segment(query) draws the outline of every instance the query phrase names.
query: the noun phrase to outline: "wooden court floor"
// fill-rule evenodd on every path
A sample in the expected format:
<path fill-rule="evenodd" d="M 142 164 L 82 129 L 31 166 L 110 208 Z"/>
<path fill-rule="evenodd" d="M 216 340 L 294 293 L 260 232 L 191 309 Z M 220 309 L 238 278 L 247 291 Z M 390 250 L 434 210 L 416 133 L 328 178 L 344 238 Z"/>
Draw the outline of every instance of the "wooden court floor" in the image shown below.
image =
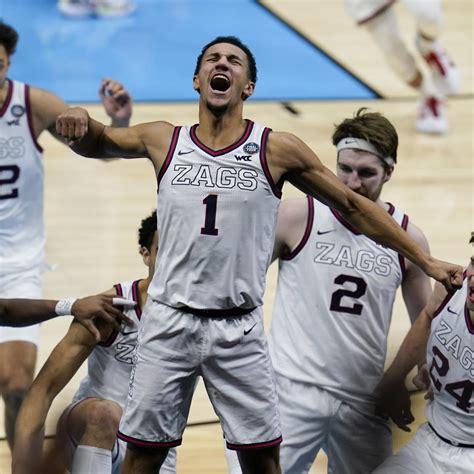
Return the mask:
<path fill-rule="evenodd" d="M 417 100 L 412 93 L 396 82 L 378 54 L 360 56 L 359 51 L 376 51 L 364 32 L 355 28 L 344 14 L 338 1 L 281 0 L 265 2 L 310 36 L 315 35 L 326 48 L 370 80 L 389 99 L 368 102 L 346 101 L 298 102 L 291 104 L 298 114 L 292 114 L 279 103 L 247 103 L 244 116 L 274 128 L 294 133 L 308 143 L 329 168 L 335 170 L 335 151 L 330 142 L 333 125 L 350 116 L 362 105 L 383 113 L 396 125 L 400 138 L 399 161 L 392 179 L 385 187 L 383 197 L 403 209 L 427 235 L 433 255 L 462 264 L 467 263 L 471 250 L 466 241 L 474 227 L 473 160 L 474 100 L 472 46 L 473 17 L 471 0 L 453 0 L 446 2 L 447 26 L 444 36 L 462 70 L 464 79 L 462 95 L 449 101 L 448 112 L 451 128 L 447 135 L 437 137 L 415 134 L 412 123 Z M 151 165 L 145 160 L 122 160 L 106 163 L 80 158 L 46 134 L 39 140 L 45 149 L 45 217 L 48 234 L 47 257 L 54 270 L 44 274 L 44 296 L 55 298 L 72 295 L 81 296 L 104 291 L 117 282 L 146 276 L 145 269 L 138 254 L 137 229 L 141 219 L 150 213 L 156 205 L 156 184 Z M 178 472 L 184 474 L 220 474 L 226 472 L 221 431 L 218 424 L 202 424 L 216 419 L 203 388 L 199 387 L 194 399 L 189 422 L 197 425 L 186 429 L 183 446 L 178 449 Z M 197 123 L 197 104 L 139 104 L 134 109 L 133 123 L 162 119 L 177 124 Z M 38 364 L 39 368 L 71 322 L 65 318 L 45 323 L 42 328 Z M 408 326 L 408 319 L 402 303 L 397 300 L 390 334 L 388 360 L 392 358 Z M 45 433 L 53 435 L 56 417 L 69 401 L 85 371 L 84 366 L 53 404 Z M 269 269 L 265 299 L 265 323 L 269 326 L 276 281 L 276 265 Z M 5 440 L 0 442 L 0 474 L 9 474 L 9 455 Z M 394 446 L 397 450 L 410 437 L 396 430 Z M 416 395 L 417 423 L 423 419 L 423 397 Z M 311 473 L 325 473 L 325 458 L 321 455 Z M 89 106 L 92 115 L 106 122 L 100 106 Z M 287 185 L 284 190 L 284 198 L 297 196 L 300 192 Z M 403 26 L 411 28 L 410 20 L 398 5 Z M 322 5 L 330 14 L 324 17 L 320 14 Z M 0 413 L 0 436 L 3 436 L 3 419 Z"/>

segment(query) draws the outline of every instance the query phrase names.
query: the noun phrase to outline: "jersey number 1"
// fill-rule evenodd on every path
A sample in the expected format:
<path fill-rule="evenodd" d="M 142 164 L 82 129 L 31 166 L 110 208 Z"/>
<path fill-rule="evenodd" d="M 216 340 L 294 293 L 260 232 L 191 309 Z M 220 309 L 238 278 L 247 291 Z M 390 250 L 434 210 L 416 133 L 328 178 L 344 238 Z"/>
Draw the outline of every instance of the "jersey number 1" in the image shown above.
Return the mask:
<path fill-rule="evenodd" d="M 218 196 L 214 194 L 210 194 L 202 201 L 206 208 L 205 212 L 205 216 L 204 227 L 201 228 L 201 234 L 205 235 L 218 236 L 218 230 L 215 226 L 216 221 L 217 205 L 217 200 Z"/>

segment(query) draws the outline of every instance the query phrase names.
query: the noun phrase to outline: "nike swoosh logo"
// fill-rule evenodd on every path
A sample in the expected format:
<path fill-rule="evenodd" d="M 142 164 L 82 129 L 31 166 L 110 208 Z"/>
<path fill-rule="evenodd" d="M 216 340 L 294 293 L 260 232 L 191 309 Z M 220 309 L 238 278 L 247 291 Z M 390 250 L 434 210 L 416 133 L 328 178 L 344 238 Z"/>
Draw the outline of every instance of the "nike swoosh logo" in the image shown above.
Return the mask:
<path fill-rule="evenodd" d="M 318 230 L 317 233 L 318 235 L 322 235 L 332 232 L 333 232 L 337 229 L 333 229 L 326 231 L 322 231 Z"/>
<path fill-rule="evenodd" d="M 244 330 L 244 335 L 248 335 L 253 329 L 256 325 L 258 323 L 255 323 L 250 329 L 246 330 Z"/>
<path fill-rule="evenodd" d="M 185 150 L 187 151 L 179 150 L 178 153 L 179 156 L 184 155 L 191 153 L 195 151 L 196 150 L 192 149 L 190 150 Z"/>
<path fill-rule="evenodd" d="M 124 335 L 124 336 L 134 334 L 138 332 L 138 330 L 134 330 L 136 331 L 124 332 L 121 334 Z"/>
<path fill-rule="evenodd" d="M 458 313 L 450 308 L 450 305 L 449 307 L 448 305 L 447 310 L 449 313 L 457 315 Z"/>

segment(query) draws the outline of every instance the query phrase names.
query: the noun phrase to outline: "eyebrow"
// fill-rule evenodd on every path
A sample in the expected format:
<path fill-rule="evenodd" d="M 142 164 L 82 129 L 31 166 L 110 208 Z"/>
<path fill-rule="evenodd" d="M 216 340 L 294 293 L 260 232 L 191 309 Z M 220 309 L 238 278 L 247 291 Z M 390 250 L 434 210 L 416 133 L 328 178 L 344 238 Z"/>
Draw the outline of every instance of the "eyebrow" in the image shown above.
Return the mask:
<path fill-rule="evenodd" d="M 244 60 L 238 56 L 237 55 L 232 53 L 230 54 L 222 54 L 218 52 L 213 52 L 215 53 L 209 53 L 209 56 L 207 57 L 211 58 L 223 56 L 227 57 L 228 60 L 232 60 L 236 59 L 241 62 Z"/>

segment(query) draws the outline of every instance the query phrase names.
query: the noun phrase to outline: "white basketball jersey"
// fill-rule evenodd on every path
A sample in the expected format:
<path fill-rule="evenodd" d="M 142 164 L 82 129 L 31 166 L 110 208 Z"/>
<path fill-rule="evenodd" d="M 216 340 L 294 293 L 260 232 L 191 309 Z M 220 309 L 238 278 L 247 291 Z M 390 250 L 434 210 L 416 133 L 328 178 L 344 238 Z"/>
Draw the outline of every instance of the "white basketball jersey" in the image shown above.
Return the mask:
<path fill-rule="evenodd" d="M 42 159 L 42 149 L 35 139 L 32 124 L 32 115 L 29 99 L 29 86 L 19 82 L 8 80 L 9 88 L 6 100 L 0 110 L 0 272 L 23 271 L 43 262 L 45 237 L 43 218 L 43 192 L 44 176 Z"/>
<path fill-rule="evenodd" d="M 186 306 L 199 309 L 251 308 L 262 304 L 266 272 L 271 259 L 277 216 L 281 193 L 272 180 L 266 161 L 266 142 L 270 130 L 248 120 L 244 135 L 236 143 L 218 151 L 211 150 L 200 142 L 196 134 L 196 127 L 176 127 L 169 151 L 158 177 L 158 228 L 160 239 L 155 274 L 148 293 L 156 300 L 174 307 Z"/>
<path fill-rule="evenodd" d="M 136 306 L 128 309 L 124 308 L 124 314 L 132 320 L 133 324 L 125 327 L 123 334 L 114 330 L 109 339 L 103 343 L 97 345 L 88 358 L 88 374 L 81 382 L 79 387 L 73 398 L 73 402 L 88 397 L 96 397 L 116 401 L 123 409 L 127 399 L 130 375 L 133 361 L 133 356 L 137 341 L 139 321 L 142 313 L 139 302 L 138 281 L 127 282 L 114 285 L 117 295 L 136 302 Z"/>
<path fill-rule="evenodd" d="M 431 325 L 431 332 L 427 348 L 427 359 L 433 392 L 433 399 L 428 402 L 426 409 L 426 415 L 429 422 L 440 435 L 454 442 L 474 445 L 474 439 L 474 325 L 471 321 L 466 302 L 468 280 L 466 277 L 462 288 L 453 294 L 448 295 L 437 310 Z"/>
<path fill-rule="evenodd" d="M 375 400 L 373 392 L 383 374 L 386 351 L 387 335 L 390 325 L 395 294 L 402 281 L 405 261 L 398 253 L 380 245 L 358 232 L 335 211 L 308 196 L 308 223 L 302 240 L 286 259 L 280 259 L 278 281 L 269 336 L 270 353 L 276 372 L 293 380 L 317 385 L 350 404 L 369 409 Z M 390 205 L 389 211 L 396 222 L 406 229 L 408 217 Z"/>

